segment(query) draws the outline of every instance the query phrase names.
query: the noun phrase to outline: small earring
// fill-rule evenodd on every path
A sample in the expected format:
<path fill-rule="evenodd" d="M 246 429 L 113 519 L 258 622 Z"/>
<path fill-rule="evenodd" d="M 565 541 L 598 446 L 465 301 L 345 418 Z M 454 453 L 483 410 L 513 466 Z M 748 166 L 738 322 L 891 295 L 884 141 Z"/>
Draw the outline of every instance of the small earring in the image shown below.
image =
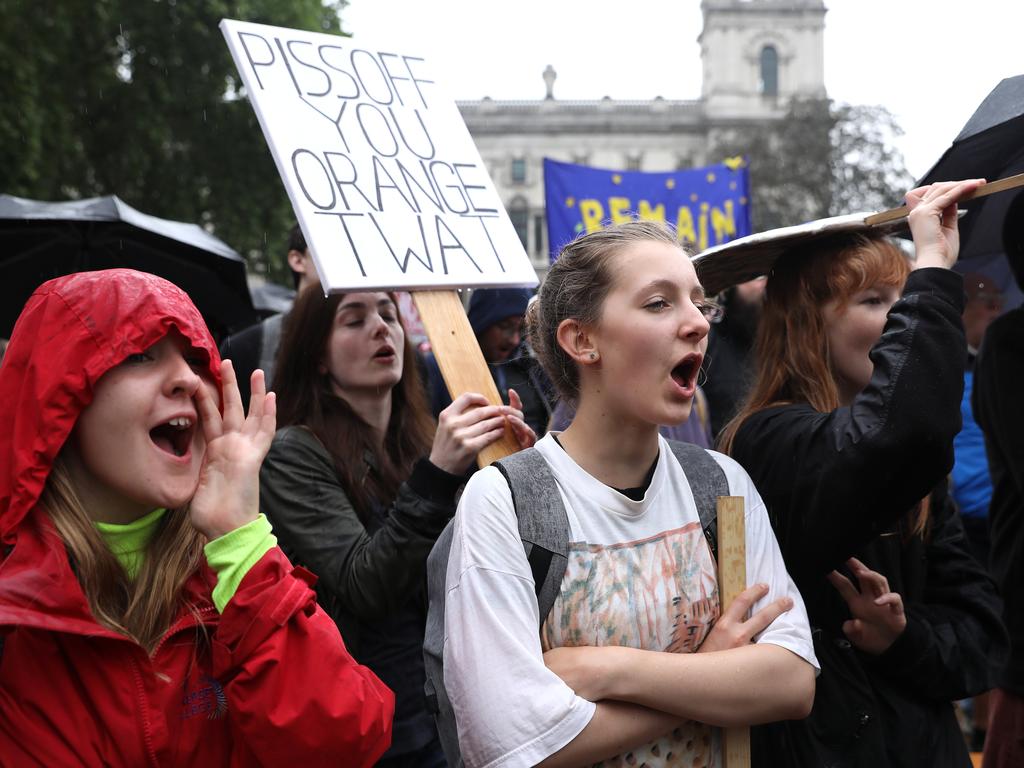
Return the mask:
<path fill-rule="evenodd" d="M 589 359 L 592 361 L 596 361 L 596 360 L 598 356 L 596 352 L 590 352 L 589 355 Z"/>

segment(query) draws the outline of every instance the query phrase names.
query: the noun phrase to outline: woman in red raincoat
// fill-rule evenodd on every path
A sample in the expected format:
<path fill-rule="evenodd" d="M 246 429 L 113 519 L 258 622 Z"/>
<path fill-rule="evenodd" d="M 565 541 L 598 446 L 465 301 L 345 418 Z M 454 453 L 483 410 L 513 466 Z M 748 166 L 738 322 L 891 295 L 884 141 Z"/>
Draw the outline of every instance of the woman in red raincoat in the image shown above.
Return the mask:
<path fill-rule="evenodd" d="M 253 375 L 250 412 L 244 416 L 231 363 L 223 362 L 200 315 L 186 295 L 161 278 L 125 269 L 78 274 L 50 281 L 36 291 L 19 317 L 0 374 L 0 765 L 186 766 L 370 765 L 387 749 L 391 735 L 393 695 L 369 670 L 352 661 L 332 621 L 316 605 L 310 574 L 289 565 L 258 507 L 258 470 L 275 430 L 275 400 L 265 392 L 261 371 Z"/>

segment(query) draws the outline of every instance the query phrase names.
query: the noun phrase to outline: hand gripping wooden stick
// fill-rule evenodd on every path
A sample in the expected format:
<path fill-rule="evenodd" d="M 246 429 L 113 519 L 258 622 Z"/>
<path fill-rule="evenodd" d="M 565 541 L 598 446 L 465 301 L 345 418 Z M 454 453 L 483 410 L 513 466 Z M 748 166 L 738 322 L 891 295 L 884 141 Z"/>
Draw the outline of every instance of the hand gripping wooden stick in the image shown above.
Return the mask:
<path fill-rule="evenodd" d="M 981 185 L 973 192 L 961 198 L 960 202 L 964 202 L 1014 188 L 1024 186 L 1024 173 L 1002 179 Z M 864 220 L 865 224 L 873 226 L 900 220 L 907 217 L 910 211 L 908 206 L 901 207 L 887 210 L 867 216 Z"/>
<path fill-rule="evenodd" d="M 718 556 L 720 605 L 723 612 L 746 587 L 745 524 L 745 514 L 744 497 L 722 496 L 717 499 Z M 750 732 L 747 726 L 724 728 L 722 749 L 724 768 L 750 768 Z"/>
<path fill-rule="evenodd" d="M 412 296 L 431 343 L 432 350 L 452 399 L 464 392 L 476 392 L 482 394 L 493 404 L 501 404 L 502 401 L 457 293 L 453 290 L 413 291 Z M 481 468 L 520 449 L 507 424 L 502 439 L 483 449 L 478 456 L 478 463 Z"/>

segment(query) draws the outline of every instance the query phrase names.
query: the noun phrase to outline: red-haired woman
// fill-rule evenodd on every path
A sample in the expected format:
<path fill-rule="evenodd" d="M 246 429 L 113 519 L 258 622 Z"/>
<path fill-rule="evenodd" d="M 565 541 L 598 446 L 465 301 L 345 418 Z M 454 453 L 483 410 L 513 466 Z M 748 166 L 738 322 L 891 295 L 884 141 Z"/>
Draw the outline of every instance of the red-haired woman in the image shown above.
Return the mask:
<path fill-rule="evenodd" d="M 536 438 L 523 421 L 515 394 L 511 406 L 492 406 L 479 394 L 463 393 L 433 422 L 411 345 L 406 339 L 394 296 L 384 292 L 337 294 L 325 298 L 316 287 L 303 291 L 291 313 L 280 346 L 275 378 L 280 407 L 279 429 L 261 472 L 263 503 L 287 553 L 318 576 L 317 592 L 355 657 L 376 672 L 397 694 L 393 746 L 378 765 L 430 767 L 445 765 L 433 720 L 425 705 L 422 649 L 425 621 L 425 562 L 433 543 L 455 511 L 455 494 L 478 451 L 500 438 L 507 422 L 525 447 Z"/>
<path fill-rule="evenodd" d="M 793 766 L 970 766 L 970 762 L 951 702 L 989 689 L 1006 647 L 993 583 L 969 554 L 957 513 L 944 488 L 952 462 L 952 441 L 960 426 L 959 404 L 966 351 L 961 315 L 963 300 L 962 279 L 950 269 L 958 254 L 956 202 L 979 182 L 941 183 L 908 194 L 916 255 L 913 272 L 899 248 L 884 238 L 853 235 L 816 243 L 781 257 L 770 276 L 757 342 L 759 369 L 748 401 L 722 434 L 723 447 L 748 470 L 764 497 L 788 567 L 806 600 L 822 671 L 811 716 L 805 720 L 761 728 L 754 739 L 760 763 Z"/>

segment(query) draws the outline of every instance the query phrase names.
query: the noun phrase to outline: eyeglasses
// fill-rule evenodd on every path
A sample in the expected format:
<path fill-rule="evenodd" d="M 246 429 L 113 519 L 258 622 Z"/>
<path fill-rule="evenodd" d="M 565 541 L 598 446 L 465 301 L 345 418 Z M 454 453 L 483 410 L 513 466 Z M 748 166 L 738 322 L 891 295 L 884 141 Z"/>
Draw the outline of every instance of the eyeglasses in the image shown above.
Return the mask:
<path fill-rule="evenodd" d="M 724 315 L 724 308 L 716 302 L 711 300 L 706 299 L 696 303 L 697 307 L 709 323 L 714 324 L 720 322 Z"/>
<path fill-rule="evenodd" d="M 505 338 L 512 339 L 517 336 L 521 336 L 523 332 L 523 318 L 513 317 L 500 322 L 494 325 Z"/>

